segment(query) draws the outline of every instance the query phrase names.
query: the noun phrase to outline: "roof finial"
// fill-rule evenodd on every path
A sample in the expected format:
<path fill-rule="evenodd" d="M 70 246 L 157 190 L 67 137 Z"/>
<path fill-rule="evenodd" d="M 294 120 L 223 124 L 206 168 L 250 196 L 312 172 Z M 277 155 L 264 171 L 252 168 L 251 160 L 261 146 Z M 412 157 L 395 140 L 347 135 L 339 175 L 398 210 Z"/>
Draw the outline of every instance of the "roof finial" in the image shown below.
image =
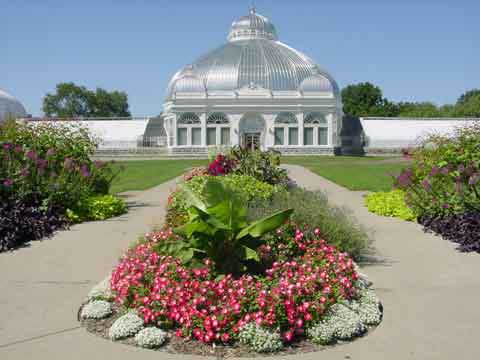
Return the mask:
<path fill-rule="evenodd" d="M 250 12 L 250 13 L 254 14 L 256 12 L 255 5 L 255 1 L 253 0 L 251 1 Z"/>

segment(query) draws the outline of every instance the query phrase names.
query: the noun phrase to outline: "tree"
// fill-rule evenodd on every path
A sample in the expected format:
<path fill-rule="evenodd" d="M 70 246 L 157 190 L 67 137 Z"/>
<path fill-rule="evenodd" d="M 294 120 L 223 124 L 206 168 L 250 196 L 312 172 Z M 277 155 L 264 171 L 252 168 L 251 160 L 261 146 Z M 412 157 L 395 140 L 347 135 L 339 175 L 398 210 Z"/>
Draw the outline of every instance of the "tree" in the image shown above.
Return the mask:
<path fill-rule="evenodd" d="M 472 98 L 476 96 L 480 95 L 480 89 L 473 89 L 471 90 L 470 90 L 461 95 L 457 101 L 456 105 L 462 105 L 466 103 Z"/>
<path fill-rule="evenodd" d="M 432 102 L 418 102 L 420 103 L 412 102 L 402 102 L 398 104 L 399 112 L 398 116 L 403 117 L 438 117 L 442 116 L 440 109 Z"/>
<path fill-rule="evenodd" d="M 97 88 L 95 92 L 89 90 L 83 86 L 78 86 L 71 82 L 69 83 L 61 83 L 56 86 L 56 92 L 53 94 L 47 94 L 43 100 L 43 111 L 47 116 L 64 117 L 127 117 L 131 116 L 129 111 L 128 98 L 126 93 L 118 91 L 109 92 L 101 88 Z"/>
<path fill-rule="evenodd" d="M 466 100 L 456 104 L 454 111 L 454 115 L 458 117 L 480 117 L 480 92 L 475 94 L 468 96 Z"/>
<path fill-rule="evenodd" d="M 94 95 L 89 92 L 85 87 L 76 85 L 72 82 L 68 83 L 61 83 L 56 86 L 56 94 L 47 94 L 43 100 L 43 111 L 47 116 L 66 117 L 86 117 L 91 115 L 91 104 Z"/>
<path fill-rule="evenodd" d="M 349 115 L 358 117 L 373 116 L 395 116 L 398 111 L 395 104 L 383 98 L 382 90 L 378 87 L 368 82 L 351 85 L 344 88 L 341 93 L 342 97 L 344 113 Z"/>

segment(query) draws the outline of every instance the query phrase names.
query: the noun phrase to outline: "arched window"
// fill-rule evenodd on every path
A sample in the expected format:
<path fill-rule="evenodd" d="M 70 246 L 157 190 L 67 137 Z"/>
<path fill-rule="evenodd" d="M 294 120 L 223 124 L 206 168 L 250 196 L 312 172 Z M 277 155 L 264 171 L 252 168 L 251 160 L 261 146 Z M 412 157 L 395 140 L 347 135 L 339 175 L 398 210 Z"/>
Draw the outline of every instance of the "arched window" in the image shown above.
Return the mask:
<path fill-rule="evenodd" d="M 178 124 L 186 125 L 189 124 L 200 124 L 200 120 L 198 116 L 194 113 L 188 112 L 186 113 L 182 113 L 180 117 L 179 116 Z"/>
<path fill-rule="evenodd" d="M 312 112 L 307 114 L 304 118 L 304 145 L 328 145 L 328 123 L 325 114 L 318 112 Z"/>
<path fill-rule="evenodd" d="M 200 119 L 197 114 L 191 112 L 187 112 L 180 115 L 177 121 L 177 145 L 182 146 L 192 145 L 195 146 L 200 146 L 202 142 L 201 139 L 202 138 L 201 123 Z"/>
<path fill-rule="evenodd" d="M 215 112 L 208 115 L 207 122 L 208 125 L 217 124 L 229 124 L 229 121 L 227 116 L 223 113 Z"/>
<path fill-rule="evenodd" d="M 274 123 L 274 145 L 280 146 L 285 145 L 298 145 L 298 124 L 296 116 L 290 112 L 280 112 L 276 117 Z"/>
<path fill-rule="evenodd" d="M 219 112 L 215 112 L 208 115 L 207 120 L 207 127 L 206 142 L 207 146 L 222 145 L 230 145 L 230 131 L 229 120 L 226 114 Z"/>

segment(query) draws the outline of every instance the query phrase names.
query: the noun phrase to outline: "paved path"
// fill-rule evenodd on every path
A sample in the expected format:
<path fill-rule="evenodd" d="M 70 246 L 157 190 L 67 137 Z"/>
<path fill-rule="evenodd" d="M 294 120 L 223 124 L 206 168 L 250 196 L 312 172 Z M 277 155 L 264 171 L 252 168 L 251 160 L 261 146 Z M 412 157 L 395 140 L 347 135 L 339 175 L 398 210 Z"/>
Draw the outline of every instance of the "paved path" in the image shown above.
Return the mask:
<path fill-rule="evenodd" d="M 350 207 L 360 223 L 373 230 L 379 262 L 365 267 L 364 272 L 370 276 L 385 307 L 385 316 L 381 326 L 365 338 L 320 352 L 302 355 L 304 359 L 400 359 L 453 359 L 458 360 L 479 358 L 478 337 L 480 333 L 480 256 L 476 254 L 462 254 L 455 251 L 453 245 L 436 237 L 423 233 L 418 225 L 393 219 L 379 217 L 369 213 L 362 205 L 362 193 L 349 191 L 315 175 L 302 167 L 289 165 L 290 174 L 299 184 L 308 188 L 325 190 L 334 204 Z M 147 191 L 132 195 L 129 200 L 137 205 L 129 214 L 113 220 L 78 225 L 44 242 L 34 242 L 31 247 L 0 255 L 0 360 L 47 359 L 110 359 L 114 360 L 133 359 L 178 359 L 179 355 L 162 354 L 110 342 L 87 333 L 76 320 L 78 306 L 91 287 L 113 268 L 117 259 L 134 239 L 163 218 L 166 198 L 176 182 L 172 181 Z M 182 356 L 189 359 L 193 356 Z"/>

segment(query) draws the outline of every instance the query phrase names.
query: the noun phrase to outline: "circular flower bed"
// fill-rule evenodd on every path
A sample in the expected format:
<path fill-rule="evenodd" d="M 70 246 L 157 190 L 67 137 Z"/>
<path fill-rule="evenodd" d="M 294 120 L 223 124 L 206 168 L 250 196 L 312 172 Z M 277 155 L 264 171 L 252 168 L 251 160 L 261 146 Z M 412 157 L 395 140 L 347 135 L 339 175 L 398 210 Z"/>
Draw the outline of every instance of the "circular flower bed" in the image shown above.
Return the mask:
<path fill-rule="evenodd" d="M 277 230 L 275 235 L 276 249 L 266 244 L 260 251 L 263 263 L 268 266 L 264 272 L 253 276 L 247 273 L 235 279 L 231 274 L 218 276 L 213 262 L 206 258 L 202 266 L 192 268 L 184 265 L 179 259 L 157 252 L 159 243 L 179 240 L 172 230 L 149 233 L 137 246 L 129 250 L 122 258 L 112 274 L 110 283 L 116 309 L 127 309 L 136 311 L 137 316 L 129 312 L 115 322 L 110 330 L 110 337 L 125 316 L 135 318 L 134 331 L 124 332 L 129 336 L 133 336 L 144 327 L 155 327 L 168 331 L 171 336 L 187 341 L 230 346 L 239 344 L 257 352 L 280 351 L 284 346 L 306 341 L 323 345 L 332 343 L 338 340 L 347 340 L 365 334 L 368 326 L 377 325 L 381 320 L 380 304 L 371 290 L 367 290 L 366 283 L 356 271 L 356 265 L 348 255 L 340 252 L 323 240 L 318 229 L 302 231 L 289 223 L 283 230 Z M 138 320 L 138 315 L 143 320 L 143 324 Z"/>

